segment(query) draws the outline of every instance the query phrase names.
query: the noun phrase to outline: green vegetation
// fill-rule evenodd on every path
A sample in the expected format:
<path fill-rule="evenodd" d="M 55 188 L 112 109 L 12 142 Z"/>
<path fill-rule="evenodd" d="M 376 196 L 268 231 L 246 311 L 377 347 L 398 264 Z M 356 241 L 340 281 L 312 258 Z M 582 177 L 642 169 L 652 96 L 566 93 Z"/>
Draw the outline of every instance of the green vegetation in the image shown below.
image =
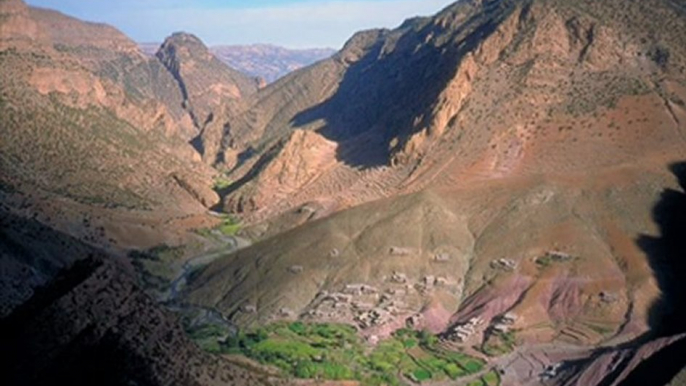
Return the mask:
<path fill-rule="evenodd" d="M 601 325 L 589 323 L 586 323 L 586 326 L 601 335 L 607 335 L 612 333 L 616 330 L 611 326 L 605 325 Z"/>
<path fill-rule="evenodd" d="M 495 370 L 491 370 L 479 379 L 477 379 L 467 384 L 467 386 L 499 386 L 501 381 L 500 376 Z"/>
<path fill-rule="evenodd" d="M 228 330 L 222 327 L 215 325 L 204 325 L 199 328 L 188 331 L 190 337 L 197 343 L 199 347 L 205 351 L 213 353 L 220 353 L 222 350 L 220 343 L 220 341 L 227 338 L 230 334 Z"/>
<path fill-rule="evenodd" d="M 643 80 L 629 77 L 617 76 L 610 72 L 601 72 L 597 74 L 586 74 L 585 79 L 573 79 L 566 95 L 567 99 L 565 103 L 561 106 L 563 112 L 576 117 L 594 112 L 600 107 L 611 108 L 615 108 L 617 103 L 621 97 L 629 95 L 643 95 L 651 91 L 649 86 Z"/>
<path fill-rule="evenodd" d="M 231 180 L 223 176 L 220 176 L 214 179 L 213 188 L 215 191 L 221 191 L 227 188 L 232 184 Z"/>
<path fill-rule="evenodd" d="M 546 268 L 556 263 L 563 263 L 573 261 L 577 259 L 570 256 L 547 253 L 547 254 L 537 258 L 535 262 L 539 268 Z"/>
<path fill-rule="evenodd" d="M 235 236 L 241 229 L 241 225 L 239 221 L 235 218 L 229 215 L 225 214 L 222 217 L 222 222 L 218 225 L 212 228 L 204 228 L 198 229 L 194 232 L 206 238 L 217 238 L 221 235 L 226 236 Z"/>
<path fill-rule="evenodd" d="M 218 226 L 218 230 L 224 235 L 231 236 L 236 235 L 241 228 L 240 223 L 232 217 L 228 217 L 223 220 L 223 222 Z"/>
<path fill-rule="evenodd" d="M 481 349 L 482 352 L 491 357 L 495 357 L 503 355 L 512 352 L 516 346 L 516 337 L 514 331 L 510 331 L 506 333 L 492 333 L 484 343 Z"/>
<path fill-rule="evenodd" d="M 280 368 L 285 374 L 299 378 L 311 378 L 333 380 L 358 380 L 364 385 L 403 385 L 409 380 L 414 382 L 435 381 L 454 379 L 483 371 L 484 362 L 463 353 L 446 351 L 437 347 L 437 337 L 425 331 L 419 332 L 405 329 L 397 331 L 392 337 L 381 342 L 371 350 L 362 343 L 354 327 L 340 324 L 311 324 L 300 322 L 278 322 L 267 326 L 242 332 L 234 336 L 228 336 L 223 328 L 205 327 L 189 331 L 190 336 L 207 352 L 241 354 L 265 364 Z"/>
<path fill-rule="evenodd" d="M 552 265 L 553 261 L 551 257 L 549 255 L 545 255 L 536 259 L 535 262 L 540 268 L 544 268 L 549 266 Z"/>
<path fill-rule="evenodd" d="M 483 382 L 488 386 L 498 386 L 500 383 L 500 376 L 496 371 L 492 370 L 486 374 L 482 377 Z"/>

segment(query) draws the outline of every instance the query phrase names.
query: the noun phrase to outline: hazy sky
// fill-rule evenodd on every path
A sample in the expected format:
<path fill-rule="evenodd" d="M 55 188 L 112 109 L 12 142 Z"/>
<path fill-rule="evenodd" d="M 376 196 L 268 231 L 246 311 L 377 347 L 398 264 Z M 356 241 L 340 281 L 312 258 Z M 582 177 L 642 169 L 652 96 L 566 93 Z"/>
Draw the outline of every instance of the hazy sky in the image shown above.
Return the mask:
<path fill-rule="evenodd" d="M 184 31 L 194 33 L 210 45 L 223 44 L 271 43 L 295 48 L 314 47 L 326 47 L 339 48 L 356 31 L 369 28 L 398 26 L 406 17 L 432 15 L 455 0 L 223 0 L 26 0 L 31 5 L 55 9 L 84 20 L 103 22 L 116 26 L 137 42 L 159 42 L 174 31 Z"/>

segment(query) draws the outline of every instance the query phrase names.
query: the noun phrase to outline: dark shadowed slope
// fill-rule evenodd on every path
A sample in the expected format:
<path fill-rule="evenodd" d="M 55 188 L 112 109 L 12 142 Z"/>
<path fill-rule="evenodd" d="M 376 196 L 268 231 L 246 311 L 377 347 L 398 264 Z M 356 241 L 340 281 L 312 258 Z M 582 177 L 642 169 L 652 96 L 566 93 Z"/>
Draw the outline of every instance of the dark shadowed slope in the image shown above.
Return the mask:
<path fill-rule="evenodd" d="M 686 233 L 686 195 L 683 191 L 686 187 L 686 162 L 670 164 L 670 169 L 680 185 L 680 189 L 667 188 L 661 194 L 658 201 L 654 204 L 652 216 L 658 227 L 659 236 L 642 235 L 636 242 L 645 253 L 660 291 L 647 314 L 649 328 L 643 335 L 632 341 L 617 346 L 600 349 L 588 359 L 569 366 L 567 373 L 570 378 L 563 384 L 580 386 L 591 385 L 606 386 L 683 385 L 683 378 L 679 378 L 678 374 L 686 369 L 686 323 L 684 306 L 686 302 L 686 270 L 684 257 L 686 252 L 684 237 Z"/>
<path fill-rule="evenodd" d="M 686 192 L 686 163 L 672 164 L 671 169 L 680 182 L 681 190 L 671 189 L 664 190 L 660 200 L 655 206 L 652 216 L 659 227 L 659 237 L 643 236 L 637 242 L 648 256 L 653 271 L 661 291 L 661 296 L 654 306 L 650 321 L 651 329 L 655 334 L 667 336 L 686 332 Z"/>
<path fill-rule="evenodd" d="M 223 385 L 267 385 L 280 383 L 269 381 L 265 375 L 247 371 L 239 366 L 201 351 L 186 337 L 177 320 L 139 290 L 130 276 L 113 262 L 96 258 L 80 261 L 64 272 L 51 284 L 37 291 L 33 297 L 8 317 L 0 320 L 0 332 L 4 351 L 11 354 L 0 365 L 4 385 L 123 385 L 127 384 L 200 386 Z"/>

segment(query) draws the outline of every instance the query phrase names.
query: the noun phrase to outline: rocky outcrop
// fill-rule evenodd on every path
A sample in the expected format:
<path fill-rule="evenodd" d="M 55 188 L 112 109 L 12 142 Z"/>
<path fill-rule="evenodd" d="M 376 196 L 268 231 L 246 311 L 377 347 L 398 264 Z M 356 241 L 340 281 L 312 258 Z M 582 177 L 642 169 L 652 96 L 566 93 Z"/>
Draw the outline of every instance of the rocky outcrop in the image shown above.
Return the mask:
<path fill-rule="evenodd" d="M 254 182 L 254 188 L 260 190 L 250 195 L 254 208 L 263 207 L 295 192 L 314 180 L 329 168 L 335 166 L 337 146 L 335 142 L 330 141 L 315 132 L 304 130 L 295 130 L 283 144 L 279 144 L 273 156 L 269 157 L 268 163 L 260 169 L 258 180 Z M 237 211 L 231 202 L 227 202 L 226 209 L 230 211 Z M 232 202 L 240 202 L 240 198 Z"/>
<path fill-rule="evenodd" d="M 617 0 L 600 3 L 583 1 L 578 7 L 562 1 L 508 0 L 500 1 L 459 1 L 433 17 L 409 19 L 397 29 L 364 31 L 353 36 L 338 55 L 284 78 L 260 91 L 248 102 L 251 106 L 233 118 L 224 133 L 224 144 L 219 156 L 232 171 L 232 179 L 243 183 L 231 190 L 225 201 L 257 202 L 261 181 L 253 166 L 296 130 L 311 130 L 336 143 L 338 166 L 319 171 L 321 177 L 300 187 L 267 208 L 260 205 L 253 207 L 260 214 L 245 213 L 249 222 L 257 222 L 274 215 L 283 214 L 307 202 L 336 202 L 335 209 L 400 193 L 414 192 L 432 185 L 527 175 L 586 170 L 632 162 L 629 149 L 640 149 L 643 128 L 659 126 L 669 139 L 662 143 L 652 134 L 654 151 L 679 152 L 680 135 L 670 126 L 675 121 L 671 106 L 654 108 L 653 100 L 662 99 L 682 77 L 686 62 L 682 34 L 667 34 L 655 20 L 663 20 L 678 31 L 686 31 L 680 9 L 670 1 L 654 0 L 649 3 Z M 619 117 L 620 109 L 634 112 L 636 117 Z M 366 189 L 350 183 L 348 179 L 363 180 Z M 627 20 L 641 19 L 640 27 Z M 336 192 L 330 187 L 343 185 Z"/>
<path fill-rule="evenodd" d="M 215 117 L 219 106 L 223 103 L 247 97 L 257 91 L 258 81 L 230 68 L 217 59 L 199 39 L 193 35 L 185 33 L 175 33 L 166 39 L 157 52 L 156 56 L 164 65 L 174 77 L 182 93 L 184 106 L 190 115 L 196 127 L 201 130 L 209 123 L 222 117 Z"/>
<path fill-rule="evenodd" d="M 195 199 L 205 207 L 210 208 L 217 204 L 219 201 L 219 197 L 210 187 L 203 184 L 203 181 L 199 181 L 195 178 L 193 176 L 180 174 L 171 174 L 171 179 L 173 179 L 179 187 L 186 191 L 191 197 Z"/>
<path fill-rule="evenodd" d="M 211 189 L 214 172 L 187 141 L 199 134 L 182 105 L 183 99 L 179 87 L 171 73 L 155 58 L 148 58 L 139 51 L 136 44 L 111 26 L 84 22 L 54 11 L 30 7 L 18 0 L 0 2 L 0 66 L 0 85 L 3 95 L 0 102 L 0 166 L 2 183 L 14 189 L 0 198 L 3 202 L 17 207 L 15 214 L 28 217 L 42 215 L 41 220 L 64 233 L 97 245 L 120 250 L 130 246 L 141 247 L 163 242 L 170 237 L 191 238 L 190 225 L 183 229 L 174 223 L 178 219 L 200 220 L 218 199 Z M 101 231 L 94 235 L 83 218 L 96 219 Z"/>
<path fill-rule="evenodd" d="M 7 48 L 9 40 L 19 40 L 25 43 L 32 41 L 39 42 L 47 40 L 47 34 L 41 30 L 35 21 L 30 17 L 29 8 L 22 0 L 2 0 L 0 3 L 0 18 L 2 18 L 2 22 L 0 22 L 0 35 L 4 39 L 0 39 L 0 48 Z"/>

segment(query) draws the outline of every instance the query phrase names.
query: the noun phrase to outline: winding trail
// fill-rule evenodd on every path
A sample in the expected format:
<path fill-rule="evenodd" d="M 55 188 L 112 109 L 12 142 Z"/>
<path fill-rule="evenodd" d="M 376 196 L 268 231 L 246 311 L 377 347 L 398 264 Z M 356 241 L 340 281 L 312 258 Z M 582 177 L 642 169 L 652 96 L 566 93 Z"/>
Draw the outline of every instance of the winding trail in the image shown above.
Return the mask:
<path fill-rule="evenodd" d="M 177 276 L 171 283 L 169 291 L 162 301 L 165 306 L 172 311 L 180 313 L 187 312 L 199 312 L 204 314 L 204 318 L 214 323 L 224 325 L 233 329 L 236 327 L 219 312 L 213 308 L 184 303 L 179 299 L 181 292 L 187 283 L 189 277 L 194 271 L 207 265 L 238 250 L 250 246 L 251 242 L 247 239 L 237 236 L 222 236 L 222 240 L 225 244 L 221 247 L 201 254 L 186 261 L 182 266 Z"/>
<path fill-rule="evenodd" d="M 201 254 L 186 261 L 183 265 L 180 274 L 172 281 L 169 294 L 165 302 L 173 303 L 177 302 L 180 290 L 185 285 L 190 274 L 197 269 L 205 266 L 222 257 L 251 245 L 249 240 L 236 236 L 223 236 L 226 243 L 223 247 Z"/>

